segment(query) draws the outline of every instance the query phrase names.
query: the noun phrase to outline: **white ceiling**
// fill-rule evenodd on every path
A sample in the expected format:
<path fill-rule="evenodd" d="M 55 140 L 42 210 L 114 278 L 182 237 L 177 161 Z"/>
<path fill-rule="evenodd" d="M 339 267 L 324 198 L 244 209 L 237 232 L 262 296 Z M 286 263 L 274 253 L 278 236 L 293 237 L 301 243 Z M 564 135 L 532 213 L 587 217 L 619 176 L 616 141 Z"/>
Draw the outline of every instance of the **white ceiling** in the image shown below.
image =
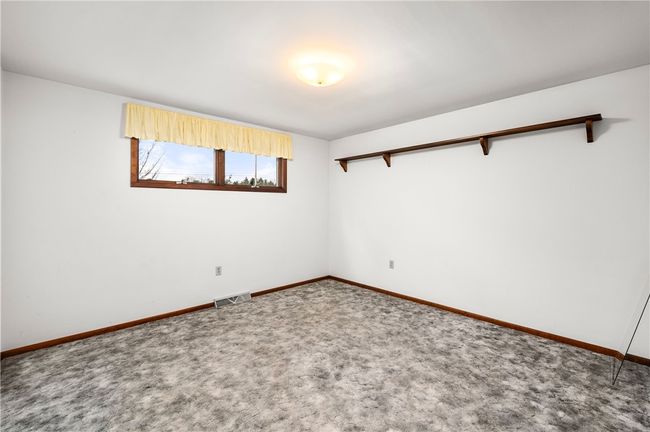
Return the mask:
<path fill-rule="evenodd" d="M 132 3 L 60 3 L 2 2 L 2 69 L 215 115 L 322 138 L 332 139 L 485 102 L 649 63 L 649 2 L 614 2 L 394 3 L 198 3 L 154 2 Z M 336 50 L 351 57 L 357 65 L 341 84 L 324 88 L 309 87 L 296 79 L 288 64 L 294 53 L 311 48 Z"/>

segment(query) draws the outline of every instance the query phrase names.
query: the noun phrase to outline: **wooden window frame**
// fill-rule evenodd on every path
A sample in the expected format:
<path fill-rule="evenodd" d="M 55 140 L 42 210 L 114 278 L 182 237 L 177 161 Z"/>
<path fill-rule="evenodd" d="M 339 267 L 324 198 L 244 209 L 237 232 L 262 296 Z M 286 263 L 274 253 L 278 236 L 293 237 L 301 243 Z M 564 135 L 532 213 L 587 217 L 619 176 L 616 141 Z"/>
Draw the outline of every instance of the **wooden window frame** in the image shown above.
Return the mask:
<path fill-rule="evenodd" d="M 287 193 L 287 159 L 281 158 L 277 158 L 277 178 L 278 186 L 261 186 L 255 187 L 244 185 L 225 184 L 225 151 L 221 150 L 214 150 L 215 164 L 215 183 L 178 183 L 174 181 L 162 180 L 145 180 L 139 179 L 139 138 L 131 138 L 131 162 L 130 183 L 131 187 L 182 189 L 215 190 L 256 192 Z"/>

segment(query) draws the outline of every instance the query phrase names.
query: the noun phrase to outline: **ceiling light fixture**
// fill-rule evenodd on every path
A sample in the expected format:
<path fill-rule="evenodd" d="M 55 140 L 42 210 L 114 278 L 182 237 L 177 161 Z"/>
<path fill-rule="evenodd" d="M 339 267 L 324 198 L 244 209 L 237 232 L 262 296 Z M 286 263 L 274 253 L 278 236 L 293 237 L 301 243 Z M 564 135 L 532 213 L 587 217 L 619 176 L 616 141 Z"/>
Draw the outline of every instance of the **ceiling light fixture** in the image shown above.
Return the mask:
<path fill-rule="evenodd" d="M 312 53 L 295 57 L 294 63 L 294 68 L 299 79 L 307 84 L 318 87 L 323 87 L 332 85 L 341 81 L 345 75 L 346 66 L 346 61 L 339 56 L 327 53 Z"/>

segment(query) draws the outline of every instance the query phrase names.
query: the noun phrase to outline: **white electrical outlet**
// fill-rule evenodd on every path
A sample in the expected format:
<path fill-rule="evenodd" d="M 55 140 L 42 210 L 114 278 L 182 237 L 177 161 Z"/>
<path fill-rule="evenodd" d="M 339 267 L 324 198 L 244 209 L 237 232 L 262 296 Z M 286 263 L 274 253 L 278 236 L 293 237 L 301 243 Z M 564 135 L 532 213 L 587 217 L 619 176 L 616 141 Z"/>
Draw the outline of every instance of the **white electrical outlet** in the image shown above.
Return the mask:
<path fill-rule="evenodd" d="M 221 276 L 222 274 L 222 266 L 216 266 L 215 269 L 215 275 L 217 276 Z"/>
<path fill-rule="evenodd" d="M 389 260 L 389 269 L 394 269 L 394 260 Z"/>

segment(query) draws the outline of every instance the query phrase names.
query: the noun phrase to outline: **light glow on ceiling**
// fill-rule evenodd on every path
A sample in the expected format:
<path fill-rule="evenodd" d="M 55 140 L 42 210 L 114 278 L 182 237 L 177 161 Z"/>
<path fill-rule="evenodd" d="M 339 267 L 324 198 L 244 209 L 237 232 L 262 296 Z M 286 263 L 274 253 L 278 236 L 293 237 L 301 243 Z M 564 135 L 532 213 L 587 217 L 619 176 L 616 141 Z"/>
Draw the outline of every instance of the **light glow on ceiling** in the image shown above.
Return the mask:
<path fill-rule="evenodd" d="M 293 60 L 293 68 L 298 78 L 305 83 L 317 87 L 326 87 L 340 82 L 345 76 L 350 67 L 350 63 L 344 56 L 326 52 L 312 52 L 297 55 Z"/>

